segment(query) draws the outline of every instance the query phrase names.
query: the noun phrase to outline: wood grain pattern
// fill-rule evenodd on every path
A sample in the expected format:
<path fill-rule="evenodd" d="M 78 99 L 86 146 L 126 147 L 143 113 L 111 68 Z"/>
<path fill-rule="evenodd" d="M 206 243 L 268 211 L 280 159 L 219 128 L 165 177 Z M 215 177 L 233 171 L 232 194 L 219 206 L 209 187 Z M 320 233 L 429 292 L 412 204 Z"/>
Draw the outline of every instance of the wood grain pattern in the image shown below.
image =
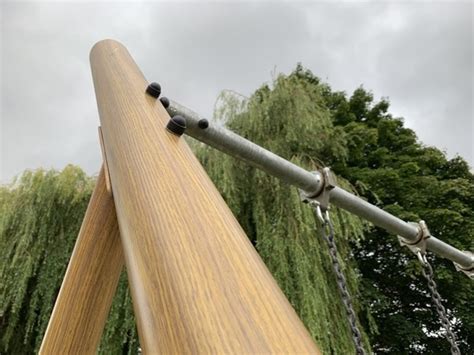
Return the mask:
<path fill-rule="evenodd" d="M 160 102 L 145 93 L 147 82 L 124 46 L 114 40 L 104 40 L 95 45 L 91 52 L 91 64 L 110 176 L 141 345 L 145 353 L 318 353 L 316 345 L 253 247 L 217 190 L 183 139 L 168 132 L 165 127 L 169 117 Z"/>
<path fill-rule="evenodd" d="M 107 191 L 105 182 L 104 169 L 102 168 L 89 204 L 56 302 L 40 349 L 40 354 L 95 354 L 102 334 L 123 265 L 123 256 L 114 204 L 111 194 Z"/>
<path fill-rule="evenodd" d="M 107 159 L 104 145 L 103 141 L 103 137 L 101 128 L 99 125 L 98 130 L 98 132 L 101 149 L 102 156 L 103 162 L 104 177 L 107 193 L 108 191 L 111 195 L 112 194 L 112 190 L 111 186 L 109 173 L 108 168 Z"/>

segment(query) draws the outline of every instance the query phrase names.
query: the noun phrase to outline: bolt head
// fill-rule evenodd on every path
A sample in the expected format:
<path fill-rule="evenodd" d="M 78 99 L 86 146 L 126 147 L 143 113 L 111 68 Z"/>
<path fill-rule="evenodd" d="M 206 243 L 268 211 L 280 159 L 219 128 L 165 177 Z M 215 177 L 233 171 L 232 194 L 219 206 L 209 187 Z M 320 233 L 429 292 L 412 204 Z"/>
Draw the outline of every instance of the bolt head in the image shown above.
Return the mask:
<path fill-rule="evenodd" d="M 150 83 L 152 84 L 149 84 L 146 90 L 146 93 L 155 98 L 157 98 L 160 96 L 161 92 L 161 87 L 158 83 L 154 82 Z"/>
<path fill-rule="evenodd" d="M 204 129 L 208 128 L 209 124 L 209 121 L 206 119 L 202 119 L 198 121 L 198 127 L 202 129 Z"/>
<path fill-rule="evenodd" d="M 170 119 L 166 127 L 170 132 L 176 135 L 180 136 L 185 132 L 186 126 L 186 119 L 180 115 L 176 115 Z"/>
<path fill-rule="evenodd" d="M 166 97 L 162 97 L 159 99 L 165 109 L 166 109 L 170 106 L 170 102 L 168 98 Z"/>

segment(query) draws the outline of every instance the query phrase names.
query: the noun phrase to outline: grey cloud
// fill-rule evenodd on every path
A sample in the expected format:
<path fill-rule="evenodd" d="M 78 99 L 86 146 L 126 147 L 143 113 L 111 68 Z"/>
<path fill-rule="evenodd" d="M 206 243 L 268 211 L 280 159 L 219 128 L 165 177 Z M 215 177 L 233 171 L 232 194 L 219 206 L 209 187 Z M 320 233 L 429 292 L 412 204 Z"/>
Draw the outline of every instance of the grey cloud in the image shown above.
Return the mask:
<path fill-rule="evenodd" d="M 232 89 L 248 96 L 260 85 L 271 80 L 273 71 L 288 72 L 300 61 L 336 89 L 350 92 L 362 83 L 376 95 L 390 97 L 393 112 L 406 118 L 407 124 L 414 129 L 425 143 L 447 149 L 450 156 L 459 153 L 474 165 L 472 139 L 473 135 L 472 82 L 473 69 L 472 50 L 472 3 L 350 3 L 187 3 L 119 3 L 113 5 L 98 2 L 76 3 L 23 3 L 1 2 L 2 25 L 1 136 L 1 181 L 6 182 L 26 168 L 49 167 L 61 168 L 68 163 L 78 164 L 91 174 L 99 169 L 101 157 L 97 136 L 98 117 L 87 55 L 93 44 L 102 38 L 116 38 L 126 45 L 148 79 L 162 83 L 165 94 L 206 115 L 211 115 L 215 100 L 221 89 Z"/>
<path fill-rule="evenodd" d="M 378 60 L 379 69 L 378 87 L 392 93 L 391 97 L 395 110 L 406 118 L 407 124 L 415 129 L 422 140 L 443 149 L 447 149 L 451 156 L 456 153 L 460 154 L 473 165 L 474 153 L 472 144 L 473 130 L 473 110 L 472 106 L 473 88 L 473 38 L 472 5 L 467 3 L 454 6 L 447 3 L 436 3 L 429 7 L 411 6 L 412 11 L 403 29 L 389 36 Z"/>

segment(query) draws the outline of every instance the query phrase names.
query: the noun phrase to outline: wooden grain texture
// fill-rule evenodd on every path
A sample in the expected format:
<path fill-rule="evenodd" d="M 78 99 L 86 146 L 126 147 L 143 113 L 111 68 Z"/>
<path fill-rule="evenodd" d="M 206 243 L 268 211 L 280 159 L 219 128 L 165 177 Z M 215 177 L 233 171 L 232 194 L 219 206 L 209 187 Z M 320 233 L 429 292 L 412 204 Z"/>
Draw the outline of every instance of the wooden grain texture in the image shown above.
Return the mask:
<path fill-rule="evenodd" d="M 107 192 L 111 193 L 112 195 L 112 190 L 111 186 L 109 173 L 108 168 L 107 159 L 104 145 L 103 141 L 103 137 L 101 128 L 99 125 L 98 130 L 98 132 L 101 149 L 102 157 L 104 163 L 103 164 L 103 170 L 105 183 Z"/>
<path fill-rule="evenodd" d="M 95 354 L 104 328 L 123 265 L 123 256 L 114 204 L 111 194 L 107 191 L 105 182 L 104 169 L 102 168 L 89 204 L 57 299 L 40 349 L 40 354 Z"/>
<path fill-rule="evenodd" d="M 168 132 L 165 127 L 169 117 L 159 101 L 145 94 L 147 82 L 125 47 L 113 40 L 103 40 L 93 47 L 90 58 L 110 176 L 141 345 L 146 354 L 164 353 L 318 353 L 317 347 L 220 195 L 184 140 Z"/>

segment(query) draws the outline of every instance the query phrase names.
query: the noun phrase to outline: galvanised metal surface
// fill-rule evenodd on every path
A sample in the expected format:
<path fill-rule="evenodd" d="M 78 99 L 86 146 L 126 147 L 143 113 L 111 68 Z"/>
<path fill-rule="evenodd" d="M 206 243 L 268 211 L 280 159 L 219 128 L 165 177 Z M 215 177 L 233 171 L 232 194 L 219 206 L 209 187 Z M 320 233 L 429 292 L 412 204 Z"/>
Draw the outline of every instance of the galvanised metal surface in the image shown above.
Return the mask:
<path fill-rule="evenodd" d="M 280 179 L 305 191 L 310 195 L 314 195 L 318 194 L 322 186 L 321 181 L 322 179 L 319 173 L 311 173 L 273 153 L 219 125 L 211 124 L 206 128 L 200 128 L 198 124 L 203 118 L 196 113 L 171 100 L 170 105 L 167 110 L 172 117 L 177 114 L 183 116 L 186 120 L 186 134 L 217 149 L 246 162 L 251 165 L 260 169 Z"/>
<path fill-rule="evenodd" d="M 196 113 L 177 103 L 170 100 L 170 106 L 166 109 L 171 116 L 179 114 L 186 119 L 186 134 L 221 151 L 246 162 L 280 179 L 305 191 L 308 196 L 315 196 L 321 191 L 323 186 L 321 174 L 308 171 L 257 145 L 223 127 L 212 123 L 203 128 L 199 128 L 199 121 L 205 119 Z M 416 241 L 419 228 L 404 221 L 352 194 L 336 186 L 330 192 L 330 200 L 334 205 L 365 219 L 389 232 L 411 241 Z M 461 251 L 434 237 L 430 237 L 426 241 L 427 249 L 458 264 L 464 268 L 474 268 L 474 257 L 465 252 Z"/>
<path fill-rule="evenodd" d="M 364 219 L 365 219 L 395 235 L 399 235 L 411 241 L 415 241 L 417 239 L 418 231 L 417 227 L 406 222 L 377 207 L 358 197 L 336 186 L 330 192 L 330 201 L 335 205 Z"/>
<path fill-rule="evenodd" d="M 375 225 L 386 230 L 391 233 L 402 237 L 411 241 L 416 241 L 418 233 L 417 227 L 402 220 L 360 198 L 338 187 L 336 187 L 330 191 L 330 202 L 343 209 L 369 221 Z M 466 253 L 457 249 L 446 243 L 432 236 L 426 240 L 426 247 L 436 254 L 453 261 L 459 264 L 465 268 L 474 267 L 474 258 Z"/>

